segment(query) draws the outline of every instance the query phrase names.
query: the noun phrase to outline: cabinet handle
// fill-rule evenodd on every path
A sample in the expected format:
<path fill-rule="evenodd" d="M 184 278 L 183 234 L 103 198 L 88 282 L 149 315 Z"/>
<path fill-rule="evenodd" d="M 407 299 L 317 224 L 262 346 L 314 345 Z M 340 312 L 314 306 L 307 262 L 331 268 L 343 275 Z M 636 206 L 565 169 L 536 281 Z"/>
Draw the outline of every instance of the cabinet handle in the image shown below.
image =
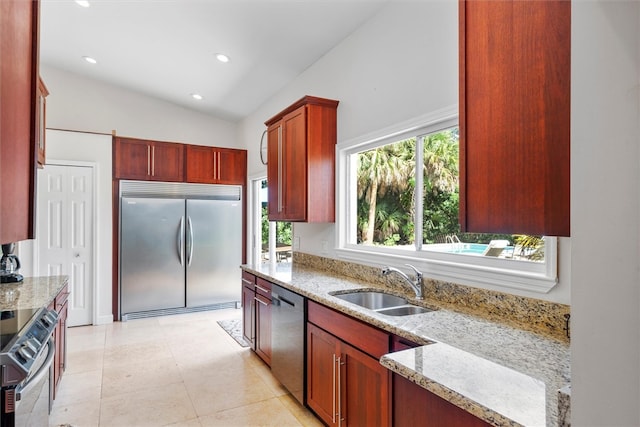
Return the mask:
<path fill-rule="evenodd" d="M 279 126 L 278 129 L 278 213 L 282 212 L 283 208 L 283 199 L 282 195 L 283 181 L 282 183 L 283 177 L 283 153 L 282 130 L 282 126 Z"/>
<path fill-rule="evenodd" d="M 270 290 L 264 288 L 256 284 L 255 287 L 261 291 L 265 293 L 270 293 Z"/>
<path fill-rule="evenodd" d="M 342 357 L 341 356 L 337 358 L 338 370 L 338 423 L 339 427 L 341 427 L 344 420 L 343 416 L 342 415 L 342 404 L 341 391 L 342 387 L 341 382 L 341 370 L 342 370 L 341 366 L 345 364 L 345 363 L 341 361 Z"/>
<path fill-rule="evenodd" d="M 148 144 L 147 146 L 147 174 L 148 176 L 151 175 L 151 148 Z"/>
<path fill-rule="evenodd" d="M 260 299 L 256 297 L 254 297 L 254 300 L 259 303 L 265 306 L 268 306 L 268 304 L 264 302 Z"/>
<path fill-rule="evenodd" d="M 151 168 L 151 175 L 154 176 L 155 176 L 155 147 L 152 147 L 152 151 Z"/>
<path fill-rule="evenodd" d="M 217 180 L 220 180 L 221 178 L 221 170 L 220 172 L 221 164 L 221 154 L 219 151 L 217 154 Z"/>
<path fill-rule="evenodd" d="M 255 316 L 255 309 L 254 311 L 255 303 L 255 297 L 253 301 L 252 299 L 250 305 L 251 332 L 251 342 L 255 342 L 256 335 Z"/>
<path fill-rule="evenodd" d="M 333 389 L 332 387 L 333 392 L 332 403 L 333 401 L 332 418 L 332 422 L 334 425 L 336 421 L 335 416 L 336 418 L 336 365 L 337 359 L 335 354 L 333 354 L 333 372 L 332 376 L 333 380 Z"/>
<path fill-rule="evenodd" d="M 246 279 L 242 278 L 242 280 L 241 278 L 242 282 L 248 285 L 253 285 L 253 282 L 250 281 Z"/>
<path fill-rule="evenodd" d="M 219 180 L 219 152 L 215 151 L 214 150 L 213 157 L 213 179 L 215 180 Z"/>

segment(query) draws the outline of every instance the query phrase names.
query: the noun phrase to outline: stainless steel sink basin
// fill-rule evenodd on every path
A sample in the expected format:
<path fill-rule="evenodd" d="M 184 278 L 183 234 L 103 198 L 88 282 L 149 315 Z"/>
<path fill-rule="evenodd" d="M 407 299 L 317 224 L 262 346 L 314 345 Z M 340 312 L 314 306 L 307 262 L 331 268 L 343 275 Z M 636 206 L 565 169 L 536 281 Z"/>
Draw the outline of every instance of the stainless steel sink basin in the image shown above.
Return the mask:
<path fill-rule="evenodd" d="M 434 310 L 430 309 L 413 305 L 407 305 L 381 310 L 377 310 L 378 313 L 390 316 L 401 316 L 419 314 L 426 313 Z"/>
<path fill-rule="evenodd" d="M 401 297 L 381 292 L 370 291 L 368 292 L 353 292 L 333 295 L 336 297 L 343 300 L 372 310 L 376 310 L 400 306 L 407 304 L 407 300 Z"/>
<path fill-rule="evenodd" d="M 405 298 L 377 291 L 365 291 L 363 292 L 353 292 L 334 294 L 333 296 L 340 299 L 380 313 L 389 316 L 402 316 L 426 313 L 434 310 L 422 307 L 411 304 Z"/>

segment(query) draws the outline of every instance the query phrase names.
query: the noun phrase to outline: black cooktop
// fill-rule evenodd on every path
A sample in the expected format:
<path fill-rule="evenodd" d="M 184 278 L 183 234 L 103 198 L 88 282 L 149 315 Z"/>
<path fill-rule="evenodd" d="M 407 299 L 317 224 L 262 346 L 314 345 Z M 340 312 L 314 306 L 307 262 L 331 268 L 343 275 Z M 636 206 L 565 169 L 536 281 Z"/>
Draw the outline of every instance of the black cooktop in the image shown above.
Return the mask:
<path fill-rule="evenodd" d="M 5 347 L 6 347 L 40 309 L 41 308 L 31 308 L 29 309 L 21 309 L 0 311 L 0 351 L 6 351 Z"/>

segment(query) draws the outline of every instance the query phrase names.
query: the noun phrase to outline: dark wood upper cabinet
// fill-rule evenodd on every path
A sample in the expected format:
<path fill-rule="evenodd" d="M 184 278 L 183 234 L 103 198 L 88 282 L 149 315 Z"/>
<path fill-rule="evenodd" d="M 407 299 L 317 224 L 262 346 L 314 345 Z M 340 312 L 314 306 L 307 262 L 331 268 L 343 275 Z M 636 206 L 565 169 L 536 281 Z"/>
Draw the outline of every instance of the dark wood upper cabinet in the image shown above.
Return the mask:
<path fill-rule="evenodd" d="M 268 180 L 268 213 L 270 221 L 317 222 L 335 222 L 335 147 L 337 136 L 336 126 L 338 101 L 308 96 L 301 99 L 265 122 L 267 126 L 268 156 L 267 172 Z"/>
<path fill-rule="evenodd" d="M 115 137 L 114 142 L 114 178 L 121 179 L 144 180 L 176 182 L 182 182 L 184 178 L 184 144 Z"/>
<path fill-rule="evenodd" d="M 36 140 L 36 95 L 38 76 L 39 1 L 25 0 L 0 1 L 0 181 L 2 185 L 0 208 L 0 243 L 17 242 L 35 237 Z"/>
<path fill-rule="evenodd" d="M 525 1 L 460 0 L 459 4 L 460 80 L 460 221 L 462 231 L 562 236 L 570 236 L 570 55 L 571 5 L 569 0 Z"/>
<path fill-rule="evenodd" d="M 186 145 L 186 181 L 194 183 L 228 184 L 233 185 L 246 185 L 247 165 L 247 154 L 246 150 L 192 145 Z"/>

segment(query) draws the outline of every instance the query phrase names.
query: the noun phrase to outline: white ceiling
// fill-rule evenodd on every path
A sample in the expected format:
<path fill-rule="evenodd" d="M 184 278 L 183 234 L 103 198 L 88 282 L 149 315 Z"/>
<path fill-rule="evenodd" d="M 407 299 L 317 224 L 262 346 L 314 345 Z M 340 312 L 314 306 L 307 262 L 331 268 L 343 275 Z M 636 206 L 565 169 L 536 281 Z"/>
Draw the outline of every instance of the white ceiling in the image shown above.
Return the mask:
<path fill-rule="evenodd" d="M 237 120 L 247 116 L 374 15 L 388 0 L 91 0 L 90 7 L 84 9 L 73 0 L 41 0 L 41 14 L 40 57 L 41 63 L 112 84 L 229 120 Z M 214 58 L 220 52 L 229 56 L 232 60 L 225 65 Z M 83 55 L 93 57 L 99 62 L 93 65 L 82 60 Z M 200 94 L 205 98 L 198 102 L 191 97 L 192 92 Z"/>

